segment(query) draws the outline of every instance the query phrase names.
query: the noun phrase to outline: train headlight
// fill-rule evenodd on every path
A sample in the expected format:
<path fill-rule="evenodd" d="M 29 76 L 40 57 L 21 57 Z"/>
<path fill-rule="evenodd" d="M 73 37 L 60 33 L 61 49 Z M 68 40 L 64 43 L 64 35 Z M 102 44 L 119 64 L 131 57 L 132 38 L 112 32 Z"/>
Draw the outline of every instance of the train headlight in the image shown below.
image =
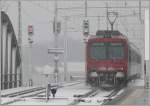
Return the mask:
<path fill-rule="evenodd" d="M 117 72 L 116 74 L 116 78 L 120 78 L 124 77 L 124 73 L 122 72 Z"/>
<path fill-rule="evenodd" d="M 116 69 L 122 71 L 123 71 L 124 68 L 122 67 L 118 68 Z"/>
<path fill-rule="evenodd" d="M 120 70 L 123 70 L 125 68 L 121 67 Z"/>
<path fill-rule="evenodd" d="M 90 75 L 90 77 L 97 77 L 97 75 L 98 77 L 97 72 L 91 72 Z"/>
<path fill-rule="evenodd" d="M 116 69 L 112 67 L 108 67 L 108 71 L 115 71 Z"/>
<path fill-rule="evenodd" d="M 106 69 L 106 67 L 99 67 L 98 70 L 101 71 L 105 71 Z"/>
<path fill-rule="evenodd" d="M 108 67 L 108 71 L 116 71 L 120 70 L 121 72 L 123 69 L 123 67 L 116 68 L 110 67 Z"/>

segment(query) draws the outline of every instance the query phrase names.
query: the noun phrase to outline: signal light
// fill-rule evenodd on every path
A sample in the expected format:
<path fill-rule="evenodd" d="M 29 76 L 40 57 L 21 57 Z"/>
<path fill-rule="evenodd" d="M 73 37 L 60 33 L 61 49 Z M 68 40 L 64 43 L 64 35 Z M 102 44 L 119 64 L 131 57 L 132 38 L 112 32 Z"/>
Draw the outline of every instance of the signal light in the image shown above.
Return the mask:
<path fill-rule="evenodd" d="M 89 34 L 89 23 L 88 19 L 84 19 L 86 20 L 83 20 L 83 34 L 86 38 Z"/>

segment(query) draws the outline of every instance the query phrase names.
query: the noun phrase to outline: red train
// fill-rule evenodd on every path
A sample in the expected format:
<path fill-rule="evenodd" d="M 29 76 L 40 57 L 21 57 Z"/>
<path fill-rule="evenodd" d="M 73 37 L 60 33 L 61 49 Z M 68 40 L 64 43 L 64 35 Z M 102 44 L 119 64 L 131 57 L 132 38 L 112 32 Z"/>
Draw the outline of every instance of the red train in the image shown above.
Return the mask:
<path fill-rule="evenodd" d="M 126 86 L 128 81 L 129 80 L 140 77 L 141 65 L 141 57 L 139 49 L 134 45 L 128 41 L 127 37 L 126 37 L 121 33 L 119 31 L 101 30 L 99 31 L 97 31 L 96 36 L 92 36 L 88 39 L 86 47 L 86 80 L 88 84 L 99 86 L 104 86 L 108 85 L 111 86 L 115 86 L 122 85 L 122 84 Z"/>

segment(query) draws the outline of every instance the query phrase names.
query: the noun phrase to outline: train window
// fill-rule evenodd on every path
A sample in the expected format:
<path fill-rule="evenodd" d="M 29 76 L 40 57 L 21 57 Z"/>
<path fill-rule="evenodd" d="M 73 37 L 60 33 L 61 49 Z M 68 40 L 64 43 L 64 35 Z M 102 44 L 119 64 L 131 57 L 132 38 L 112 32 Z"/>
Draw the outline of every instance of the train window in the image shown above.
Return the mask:
<path fill-rule="evenodd" d="M 91 58 L 98 60 L 107 59 L 120 59 L 124 58 L 124 48 L 123 43 L 108 43 L 104 42 L 106 43 L 99 42 L 97 43 L 92 43 L 90 49 L 90 54 Z"/>
<path fill-rule="evenodd" d="M 93 43 L 91 46 L 90 53 L 92 58 L 98 60 L 102 59 L 106 59 L 107 55 L 106 57 L 106 48 L 104 44 L 105 43 Z"/>
<path fill-rule="evenodd" d="M 118 59 L 119 57 L 119 59 L 124 57 L 124 47 L 122 43 L 111 43 L 108 48 L 109 59 Z"/>

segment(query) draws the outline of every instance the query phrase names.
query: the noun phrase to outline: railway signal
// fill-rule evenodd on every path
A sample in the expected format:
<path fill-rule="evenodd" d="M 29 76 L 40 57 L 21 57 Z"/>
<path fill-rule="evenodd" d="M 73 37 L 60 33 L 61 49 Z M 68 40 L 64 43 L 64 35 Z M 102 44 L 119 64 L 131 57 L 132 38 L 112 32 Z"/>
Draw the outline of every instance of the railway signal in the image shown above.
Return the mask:
<path fill-rule="evenodd" d="M 32 25 L 28 25 L 28 35 L 33 35 L 33 26 Z"/>
<path fill-rule="evenodd" d="M 53 30 L 54 34 L 56 32 L 59 34 L 61 31 L 61 22 L 58 22 L 56 23 L 54 18 L 53 26 Z"/>
<path fill-rule="evenodd" d="M 32 73 L 31 74 L 32 71 L 32 61 L 31 57 L 33 56 L 31 56 L 32 52 L 31 54 L 32 45 L 34 41 L 33 40 L 33 25 L 28 25 L 28 39 L 30 51 L 29 62 L 30 62 L 29 65 L 29 70 L 31 75 Z M 29 86 L 33 86 L 33 82 L 31 76 L 28 77 L 30 77 L 29 80 Z"/>
<path fill-rule="evenodd" d="M 88 19 L 84 19 L 86 20 L 83 20 L 83 35 L 86 37 L 88 37 L 89 33 L 89 23 Z"/>

